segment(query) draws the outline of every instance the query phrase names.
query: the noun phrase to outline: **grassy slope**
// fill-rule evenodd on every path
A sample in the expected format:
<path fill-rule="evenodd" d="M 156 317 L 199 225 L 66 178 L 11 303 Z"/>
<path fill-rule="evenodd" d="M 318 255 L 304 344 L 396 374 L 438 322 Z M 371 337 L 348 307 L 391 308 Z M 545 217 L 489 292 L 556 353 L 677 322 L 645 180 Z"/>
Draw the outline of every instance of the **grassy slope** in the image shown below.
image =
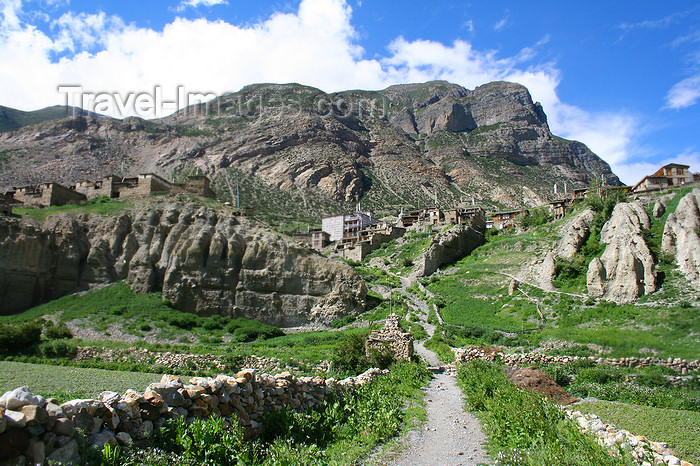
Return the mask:
<path fill-rule="evenodd" d="M 629 431 L 636 435 L 643 435 L 653 441 L 667 441 L 680 458 L 696 464 L 700 463 L 700 413 L 692 411 L 677 410 L 638 406 L 615 402 L 600 402 L 594 403 L 586 402 L 577 405 L 573 408 L 584 413 L 593 413 L 599 416 L 603 421 Z"/>
<path fill-rule="evenodd" d="M 514 332 L 525 330 L 530 343 L 535 347 L 541 339 L 555 338 L 586 344 L 592 343 L 611 349 L 613 356 L 637 356 L 654 352 L 665 357 L 671 356 L 692 359 L 700 357 L 696 334 L 700 328 L 700 308 L 687 302 L 687 286 L 684 278 L 670 270 L 666 274 L 663 290 L 640 299 L 640 303 L 620 306 L 613 303 L 589 301 L 584 295 L 585 289 L 578 290 L 582 297 L 556 293 L 547 293 L 528 285 L 519 287 L 530 297 L 519 291 L 508 297 L 509 274 L 514 276 L 524 264 L 532 260 L 534 252 L 543 250 L 558 239 L 556 229 L 565 219 L 555 223 L 537 227 L 523 234 L 517 235 L 508 233 L 490 237 L 489 242 L 477 249 L 469 256 L 455 263 L 452 272 L 443 275 L 432 277 L 426 281 L 430 290 L 441 297 L 445 304 L 441 311 L 446 323 Z M 547 321 L 542 324 L 533 299 L 538 299 Z M 670 202 L 669 210 L 675 207 Z"/>
<path fill-rule="evenodd" d="M 78 397 L 82 398 L 97 397 L 102 391 L 110 390 L 122 393 L 127 389 L 143 391 L 147 385 L 160 380 L 161 374 L 142 373 L 71 367 L 4 361 L 0 361 L 0 393 L 25 385 L 29 387 L 32 392 L 46 397 L 57 397 L 61 402 Z"/>

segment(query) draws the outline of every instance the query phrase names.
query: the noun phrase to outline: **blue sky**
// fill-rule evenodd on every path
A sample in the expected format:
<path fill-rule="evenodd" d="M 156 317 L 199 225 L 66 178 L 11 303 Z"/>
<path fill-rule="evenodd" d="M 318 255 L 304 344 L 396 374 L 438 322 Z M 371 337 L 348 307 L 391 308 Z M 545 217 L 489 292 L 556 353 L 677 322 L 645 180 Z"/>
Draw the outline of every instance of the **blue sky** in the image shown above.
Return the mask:
<path fill-rule="evenodd" d="M 272 2 L 248 0 L 103 1 L 49 0 L 0 0 L 0 105 L 29 110 L 66 102 L 66 94 L 58 92 L 58 85 L 79 85 L 88 94 L 152 92 L 159 85 L 166 100 L 173 99 L 179 85 L 191 92 L 221 94 L 255 82 L 299 82 L 330 91 L 354 88 L 379 89 L 395 83 L 446 79 L 469 88 L 498 79 L 523 83 L 544 107 L 554 134 L 584 142 L 606 160 L 625 182 L 633 183 L 665 162 L 688 163 L 695 172 L 700 170 L 700 6 L 695 2 L 616 1 L 612 2 L 497 2 L 405 1 L 400 3 L 359 0 L 303 0 Z M 113 108 L 108 112 L 118 117 L 128 113 L 153 117 L 173 112 L 167 105 L 147 115 Z"/>

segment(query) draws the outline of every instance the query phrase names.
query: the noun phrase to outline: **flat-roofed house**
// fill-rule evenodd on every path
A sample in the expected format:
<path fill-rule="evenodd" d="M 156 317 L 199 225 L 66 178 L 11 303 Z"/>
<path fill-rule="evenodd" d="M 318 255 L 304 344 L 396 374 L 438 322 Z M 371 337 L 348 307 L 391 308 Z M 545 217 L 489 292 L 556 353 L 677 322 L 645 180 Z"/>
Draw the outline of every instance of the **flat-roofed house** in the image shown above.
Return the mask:
<path fill-rule="evenodd" d="M 634 193 L 638 193 L 666 189 L 677 186 L 681 186 L 694 181 L 694 177 L 689 171 L 690 166 L 672 163 L 664 166 L 652 175 L 646 176 L 630 190 Z"/>
<path fill-rule="evenodd" d="M 372 224 L 378 223 L 373 213 L 369 211 L 359 211 L 355 213 L 324 217 L 322 220 L 322 231 L 328 233 L 330 241 L 352 242 L 358 240 L 360 231 Z"/>
<path fill-rule="evenodd" d="M 88 199 L 85 195 L 70 188 L 64 186 L 58 183 L 50 182 L 37 185 L 22 186 L 14 189 L 14 199 L 27 205 L 50 206 L 59 206 L 69 204 L 79 204 L 84 202 Z"/>

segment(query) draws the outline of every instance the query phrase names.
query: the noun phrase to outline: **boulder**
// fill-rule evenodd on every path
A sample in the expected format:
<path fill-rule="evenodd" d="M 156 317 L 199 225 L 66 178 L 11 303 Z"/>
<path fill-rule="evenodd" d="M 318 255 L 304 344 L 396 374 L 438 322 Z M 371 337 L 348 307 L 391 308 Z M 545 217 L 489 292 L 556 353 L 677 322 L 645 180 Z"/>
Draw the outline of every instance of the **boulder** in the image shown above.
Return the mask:
<path fill-rule="evenodd" d="M 22 412 L 14 411 L 6 408 L 4 415 L 7 423 L 7 427 L 14 427 L 21 428 L 26 426 L 27 421 L 25 416 Z"/>
<path fill-rule="evenodd" d="M 70 419 L 64 418 L 56 419 L 53 431 L 56 435 L 69 437 L 73 437 L 75 433 L 75 424 Z"/>
<path fill-rule="evenodd" d="M 49 462 L 53 462 L 59 464 L 64 464 L 71 465 L 71 464 L 80 465 L 81 461 L 78 444 L 75 440 L 70 440 L 68 443 L 54 451 L 48 458 Z"/>
<path fill-rule="evenodd" d="M 663 216 L 666 211 L 666 206 L 664 202 L 660 200 L 657 200 L 654 204 L 652 211 L 654 218 L 659 219 Z"/>
<path fill-rule="evenodd" d="M 0 406 L 4 407 L 11 410 L 17 410 L 23 406 L 31 404 L 41 406 L 46 406 L 46 401 L 43 397 L 32 394 L 27 386 L 23 386 L 3 394 L 0 398 Z"/>
<path fill-rule="evenodd" d="M 681 199 L 675 211 L 669 215 L 664 229 L 662 241 L 662 248 L 665 253 L 673 255 L 680 271 L 684 274 L 693 287 L 700 290 L 700 189 L 696 188 Z"/>
<path fill-rule="evenodd" d="M 27 457 L 29 464 L 36 465 L 43 465 L 45 461 L 46 457 L 46 447 L 43 441 L 37 438 L 31 438 L 29 446 L 25 452 L 25 456 Z"/>
<path fill-rule="evenodd" d="M 49 415 L 46 409 L 36 405 L 25 405 L 20 410 L 25 416 L 27 425 L 34 425 L 46 423 L 49 419 Z"/>
<path fill-rule="evenodd" d="M 4 433 L 0 434 L 0 461 L 6 460 L 14 458 L 26 450 L 30 444 L 30 440 L 26 432 L 20 428 L 8 428 Z"/>

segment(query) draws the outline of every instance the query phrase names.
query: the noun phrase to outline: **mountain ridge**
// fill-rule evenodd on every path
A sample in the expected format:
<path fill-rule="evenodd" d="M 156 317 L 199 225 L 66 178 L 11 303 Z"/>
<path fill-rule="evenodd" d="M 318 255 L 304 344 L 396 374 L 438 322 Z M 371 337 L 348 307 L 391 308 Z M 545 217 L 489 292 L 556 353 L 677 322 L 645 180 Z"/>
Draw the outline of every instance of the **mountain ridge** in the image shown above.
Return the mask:
<path fill-rule="evenodd" d="M 504 82 L 489 83 L 470 90 L 453 83 L 435 81 L 419 84 L 398 84 L 379 91 L 352 90 L 328 94 L 316 88 L 295 84 L 253 84 L 204 104 L 192 105 L 159 120 L 144 120 L 132 117 L 121 120 L 84 117 L 46 122 L 0 135 L 0 188 L 51 180 L 69 184 L 80 179 L 96 179 L 110 173 L 126 176 L 148 171 L 175 178 L 194 169 L 210 175 L 221 199 L 232 199 L 231 182 L 237 182 L 247 204 L 261 211 L 287 202 L 290 218 L 308 218 L 350 209 L 358 202 L 378 210 L 434 204 L 449 206 L 466 197 L 492 208 L 516 208 L 545 203 L 553 198 L 553 184 L 567 180 L 570 187 L 582 187 L 602 174 L 613 185 L 621 184 L 608 165 L 581 143 L 553 136 L 542 108 L 522 85 Z"/>

